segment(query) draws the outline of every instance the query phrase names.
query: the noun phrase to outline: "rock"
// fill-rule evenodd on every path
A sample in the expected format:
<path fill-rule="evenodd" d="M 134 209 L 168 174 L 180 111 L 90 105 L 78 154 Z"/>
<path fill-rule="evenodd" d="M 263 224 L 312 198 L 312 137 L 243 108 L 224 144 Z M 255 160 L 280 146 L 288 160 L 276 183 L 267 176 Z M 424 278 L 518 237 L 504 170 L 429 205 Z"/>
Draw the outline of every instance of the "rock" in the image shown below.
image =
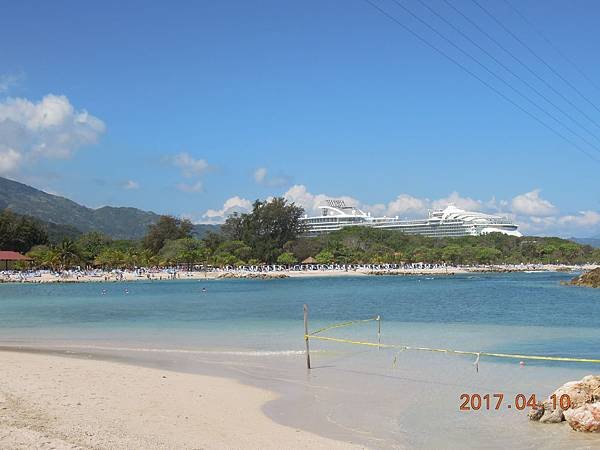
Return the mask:
<path fill-rule="evenodd" d="M 563 410 L 559 407 L 553 410 L 553 405 L 551 401 L 548 400 L 543 403 L 543 413 L 539 420 L 541 424 L 542 423 L 561 423 L 564 419 L 564 415 Z"/>
<path fill-rule="evenodd" d="M 588 403 L 576 408 L 572 408 L 565 412 L 564 417 L 573 430 L 591 432 L 600 432 L 600 402 L 596 402 L 594 403 Z"/>
<path fill-rule="evenodd" d="M 288 278 L 289 276 L 284 273 L 273 272 L 265 273 L 257 273 L 235 272 L 226 272 L 218 275 L 216 278 L 221 279 L 235 279 L 239 278 L 246 279 L 275 279 Z"/>
<path fill-rule="evenodd" d="M 542 403 L 538 404 L 538 408 L 529 412 L 528 416 L 530 420 L 542 423 L 557 423 L 567 420 L 573 429 L 584 431 L 600 431 L 600 376 L 589 375 L 578 381 L 571 381 L 566 383 L 554 391 L 552 395 Z M 567 395 L 569 399 L 569 405 L 560 405 L 561 397 Z M 563 411 L 562 406 L 567 406 Z"/>
<path fill-rule="evenodd" d="M 536 409 L 531 409 L 531 410 L 528 414 L 529 419 L 533 421 L 539 421 L 542 417 L 544 413 L 545 409 L 544 405 L 542 403 L 538 403 Z"/>
<path fill-rule="evenodd" d="M 589 287 L 600 288 L 600 267 L 583 274 L 571 280 L 568 284 Z"/>
<path fill-rule="evenodd" d="M 588 375 L 582 379 L 582 382 L 588 385 L 590 394 L 592 397 L 592 402 L 599 401 L 600 399 L 600 376 Z"/>
<path fill-rule="evenodd" d="M 574 381 L 566 383 L 555 391 L 553 393 L 556 397 L 556 402 L 558 403 L 562 395 L 568 395 L 570 400 L 570 407 L 577 408 L 592 400 L 592 389 L 590 385 L 583 380 L 579 381 Z"/>

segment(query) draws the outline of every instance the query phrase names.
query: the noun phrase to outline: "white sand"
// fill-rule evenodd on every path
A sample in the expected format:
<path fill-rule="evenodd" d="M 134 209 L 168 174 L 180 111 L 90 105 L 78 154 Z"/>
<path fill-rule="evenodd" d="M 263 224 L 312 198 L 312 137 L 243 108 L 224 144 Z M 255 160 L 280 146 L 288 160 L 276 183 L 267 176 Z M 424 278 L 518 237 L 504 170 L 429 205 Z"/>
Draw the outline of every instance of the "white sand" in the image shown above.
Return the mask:
<path fill-rule="evenodd" d="M 303 431 L 276 424 L 262 413 L 261 406 L 275 398 L 274 393 L 226 379 L 131 366 L 118 363 L 34 354 L 1 351 L 0 356 L 1 375 L 0 382 L 0 449 L 58 448 L 147 449 L 164 448 L 209 449 L 356 448 L 351 444 L 331 440 Z"/>
<path fill-rule="evenodd" d="M 423 268 L 387 269 L 375 269 L 361 268 L 349 270 L 339 270 L 325 269 L 301 271 L 283 270 L 274 272 L 256 273 L 240 270 L 218 270 L 206 272 L 200 271 L 177 271 L 175 278 L 166 272 L 158 271 L 151 271 L 141 275 L 131 271 L 127 271 L 119 275 L 111 272 L 104 272 L 96 277 L 87 274 L 65 273 L 59 275 L 45 271 L 34 277 L 28 275 L 22 278 L 17 273 L 10 276 L 0 274 L 0 282 L 25 282 L 42 283 L 65 282 L 99 282 L 165 280 L 181 279 L 196 280 L 206 280 L 226 278 L 294 278 L 360 276 L 366 276 L 375 274 L 404 275 L 454 275 L 469 273 L 502 272 L 555 271 L 561 271 L 568 272 L 572 271 L 591 270 L 600 266 L 592 264 L 581 265 L 543 264 L 533 264 L 529 265 L 493 265 Z"/>

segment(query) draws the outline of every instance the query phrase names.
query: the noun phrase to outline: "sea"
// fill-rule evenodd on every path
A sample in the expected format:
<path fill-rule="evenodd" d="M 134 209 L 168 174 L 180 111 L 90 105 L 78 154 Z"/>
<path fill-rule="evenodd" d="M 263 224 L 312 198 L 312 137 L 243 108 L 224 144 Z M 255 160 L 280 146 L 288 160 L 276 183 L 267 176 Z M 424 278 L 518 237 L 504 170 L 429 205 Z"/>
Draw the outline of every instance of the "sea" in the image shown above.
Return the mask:
<path fill-rule="evenodd" d="M 565 423 L 552 425 L 528 421 L 526 401 L 543 399 L 564 383 L 591 374 L 600 375 L 600 364 L 500 358 L 441 352 L 406 350 L 402 346 L 484 352 L 600 359 L 600 290 L 562 285 L 575 274 L 539 272 L 532 273 L 472 274 L 445 276 L 342 276 L 264 280 L 189 280 L 55 284 L 0 284 L 0 345 L 3 349 L 50 353 L 77 358 L 95 358 L 170 370 L 228 377 L 278 393 L 277 399 L 263 406 L 265 414 L 278 423 L 371 448 L 450 449 L 498 449 L 502 448 L 569 449 L 600 448 L 600 434 L 575 433 Z M 308 333 L 338 323 L 359 322 L 321 332 L 318 336 L 333 337 L 336 341 L 310 339 L 311 370 L 306 365 L 303 306 L 308 305 Z M 395 348 L 361 345 L 346 342 L 379 342 Z M 381 321 L 363 321 L 379 316 Z"/>

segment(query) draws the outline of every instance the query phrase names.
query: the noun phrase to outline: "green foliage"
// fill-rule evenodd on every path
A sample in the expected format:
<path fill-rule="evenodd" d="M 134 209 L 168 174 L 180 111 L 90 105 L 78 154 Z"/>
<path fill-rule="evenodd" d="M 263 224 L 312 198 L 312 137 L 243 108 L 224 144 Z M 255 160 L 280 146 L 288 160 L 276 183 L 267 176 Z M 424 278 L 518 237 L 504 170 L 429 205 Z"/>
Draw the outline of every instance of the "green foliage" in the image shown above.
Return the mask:
<path fill-rule="evenodd" d="M 66 239 L 62 243 L 55 248 L 60 266 L 60 268 L 64 269 L 72 267 L 76 265 L 81 262 L 81 256 L 78 248 L 74 241 Z"/>
<path fill-rule="evenodd" d="M 335 258 L 333 253 L 327 250 L 322 250 L 322 251 L 318 253 L 315 257 L 317 263 L 322 264 L 329 264 L 334 262 Z"/>
<path fill-rule="evenodd" d="M 321 254 L 322 261 L 344 263 L 386 263 L 417 262 L 463 264 L 528 263 L 578 263 L 600 261 L 600 251 L 589 246 L 558 238 L 528 237 L 517 237 L 496 233 L 486 235 L 451 238 L 432 238 L 416 235 L 410 235 L 394 230 L 385 230 L 363 227 L 348 227 L 318 238 L 302 239 L 286 244 L 286 249 L 293 252 L 298 259 L 304 259 L 308 256 L 314 256 L 318 261 Z"/>
<path fill-rule="evenodd" d="M 304 212 L 302 208 L 293 203 L 289 204 L 284 198 L 275 198 L 269 201 L 255 201 L 252 212 L 244 214 L 234 214 L 230 216 L 222 227 L 222 233 L 228 240 L 241 241 L 251 248 L 252 257 L 265 262 L 274 262 L 282 251 L 284 244 L 297 238 L 302 229 L 300 218 Z"/>
<path fill-rule="evenodd" d="M 158 255 L 158 259 L 161 265 L 173 265 L 186 264 L 190 270 L 195 264 L 205 264 L 208 258 L 208 253 L 202 241 L 194 238 L 180 238 L 182 239 L 170 240 L 165 243 Z"/>
<path fill-rule="evenodd" d="M 228 265 L 233 266 L 237 266 L 243 264 L 243 261 L 242 261 L 234 255 L 226 252 L 215 254 L 211 260 L 212 264 L 219 267 L 228 266 Z"/>
<path fill-rule="evenodd" d="M 10 250 L 24 253 L 30 250 L 33 246 L 48 243 L 48 235 L 39 222 L 31 218 L 17 215 L 7 210 L 0 213 L 0 250 Z"/>
<path fill-rule="evenodd" d="M 26 255 L 33 259 L 34 266 L 43 268 L 52 269 L 58 269 L 60 262 L 58 252 L 54 247 L 43 245 L 39 245 L 33 247 Z"/>
<path fill-rule="evenodd" d="M 109 238 L 98 232 L 89 232 L 91 233 L 84 234 L 79 237 L 76 242 L 79 249 L 80 255 L 85 262 L 93 261 L 105 247 L 111 244 L 112 240 Z"/>
<path fill-rule="evenodd" d="M 297 240 L 289 241 L 283 247 L 284 251 L 292 253 L 296 257 L 298 261 L 303 261 L 309 257 L 313 257 L 322 250 L 324 245 L 323 240 L 314 238 L 304 238 L 300 237 Z"/>
<path fill-rule="evenodd" d="M 282 252 L 277 259 L 277 263 L 279 264 L 286 265 L 292 265 L 297 263 L 297 259 L 296 258 L 292 253 L 288 252 Z"/>
<path fill-rule="evenodd" d="M 160 216 L 158 222 L 149 226 L 148 231 L 143 240 L 143 244 L 145 248 L 151 251 L 155 254 L 159 253 L 167 241 L 172 240 L 176 240 L 191 237 L 191 233 L 193 226 L 189 220 L 185 219 L 180 219 L 170 216 Z"/>

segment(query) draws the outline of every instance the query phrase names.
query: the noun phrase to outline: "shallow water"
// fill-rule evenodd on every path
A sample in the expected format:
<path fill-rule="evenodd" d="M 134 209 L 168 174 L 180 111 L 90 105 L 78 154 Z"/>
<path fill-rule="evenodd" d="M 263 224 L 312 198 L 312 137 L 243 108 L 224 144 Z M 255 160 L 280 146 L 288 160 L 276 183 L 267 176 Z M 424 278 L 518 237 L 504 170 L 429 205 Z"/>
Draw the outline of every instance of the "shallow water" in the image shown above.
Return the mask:
<path fill-rule="evenodd" d="M 574 433 L 564 425 L 546 426 L 527 421 L 525 411 L 517 411 L 513 401 L 518 392 L 543 398 L 562 383 L 599 371 L 598 365 L 528 361 L 522 368 L 517 361 L 482 358 L 477 373 L 471 356 L 387 350 L 311 340 L 313 370 L 306 372 L 304 354 L 302 304 L 310 305 L 310 330 L 332 323 L 382 315 L 382 342 L 476 351 L 600 358 L 600 291 L 559 285 L 573 275 L 556 273 L 470 275 L 440 277 L 354 277 L 266 280 L 174 281 L 97 284 L 27 285 L 0 285 L 0 343 L 93 355 L 178 370 L 229 376 L 282 393 L 280 399 L 265 406 L 266 413 L 279 422 L 379 448 L 592 448 L 600 446 L 600 437 Z M 459 411 L 461 393 L 505 393 L 501 410 Z M 329 331 L 326 335 L 376 342 L 376 322 Z"/>

